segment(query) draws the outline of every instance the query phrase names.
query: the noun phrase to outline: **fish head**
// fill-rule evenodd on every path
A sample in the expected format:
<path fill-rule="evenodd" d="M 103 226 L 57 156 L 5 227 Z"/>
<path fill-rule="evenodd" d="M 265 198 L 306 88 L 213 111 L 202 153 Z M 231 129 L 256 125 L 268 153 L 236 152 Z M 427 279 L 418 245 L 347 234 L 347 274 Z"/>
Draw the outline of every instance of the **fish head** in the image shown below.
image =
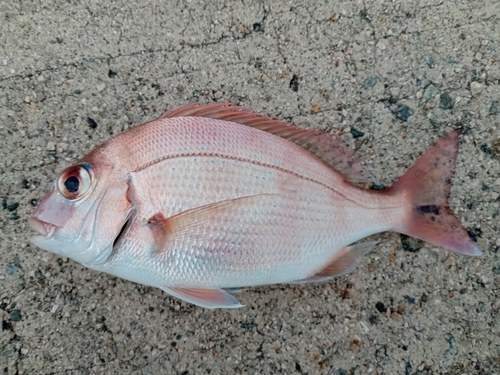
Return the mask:
<path fill-rule="evenodd" d="M 134 208 L 130 198 L 128 175 L 117 163 L 106 162 L 106 154 L 99 153 L 86 157 L 76 164 L 67 168 L 61 173 L 40 202 L 29 222 L 30 227 L 39 233 L 30 239 L 32 243 L 45 250 L 61 256 L 68 257 L 89 267 L 106 262 L 116 242 L 126 228 Z"/>

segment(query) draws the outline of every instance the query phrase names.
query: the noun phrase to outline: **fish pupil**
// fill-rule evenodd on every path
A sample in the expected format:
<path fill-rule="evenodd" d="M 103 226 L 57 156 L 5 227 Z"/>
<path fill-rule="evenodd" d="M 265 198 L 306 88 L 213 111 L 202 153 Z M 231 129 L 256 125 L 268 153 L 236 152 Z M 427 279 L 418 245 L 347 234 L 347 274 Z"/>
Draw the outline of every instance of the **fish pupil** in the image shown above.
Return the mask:
<path fill-rule="evenodd" d="M 72 176 L 65 180 L 64 185 L 66 189 L 67 189 L 69 193 L 75 193 L 77 192 L 79 188 L 80 182 L 77 177 L 73 176 Z"/>

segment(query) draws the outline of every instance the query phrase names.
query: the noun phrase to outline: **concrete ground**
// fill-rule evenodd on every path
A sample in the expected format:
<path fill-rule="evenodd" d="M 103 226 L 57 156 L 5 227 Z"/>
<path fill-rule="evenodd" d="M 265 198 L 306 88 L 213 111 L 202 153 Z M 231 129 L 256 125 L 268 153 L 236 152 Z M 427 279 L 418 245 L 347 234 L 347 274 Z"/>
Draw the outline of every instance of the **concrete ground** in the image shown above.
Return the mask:
<path fill-rule="evenodd" d="M 500 18 L 500 4 L 494 0 L 237 1 L 47 1 L 0 1 L 0 310 L 2 321 L 0 337 L 0 373 L 5 374 L 266 374 L 500 374 Z M 74 262 L 51 255 L 31 245 L 27 218 L 58 173 L 97 145 L 128 128 L 159 116 L 162 112 L 196 100 L 205 102 L 229 101 L 303 127 L 316 127 L 340 134 L 359 154 L 384 186 L 390 185 L 440 136 L 457 127 L 464 127 L 451 200 L 452 208 L 485 252 L 481 258 L 465 258 L 428 244 L 410 242 L 391 232 L 373 237 L 381 242 L 354 273 L 324 284 L 268 286 L 248 289 L 238 296 L 244 309 L 211 311 L 186 304 L 159 291 L 89 270 Z"/>

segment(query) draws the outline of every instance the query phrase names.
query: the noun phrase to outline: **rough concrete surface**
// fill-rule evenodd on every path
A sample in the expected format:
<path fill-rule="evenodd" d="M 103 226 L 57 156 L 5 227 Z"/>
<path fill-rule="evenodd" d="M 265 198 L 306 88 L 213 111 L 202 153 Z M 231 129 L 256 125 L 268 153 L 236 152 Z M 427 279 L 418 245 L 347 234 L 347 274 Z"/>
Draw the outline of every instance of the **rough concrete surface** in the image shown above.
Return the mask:
<path fill-rule="evenodd" d="M 426 374 L 500 374 L 500 31 L 500 4 L 494 0 L 237 1 L 56 1 L 4 0 L 0 4 L 0 304 L 2 324 L 0 335 L 0 373 L 5 374 Z M 238 296 L 244 309 L 211 311 L 186 304 L 159 291 L 89 270 L 74 262 L 51 255 L 31 245 L 27 218 L 58 173 L 92 148 L 128 128 L 159 116 L 163 111 L 194 101 L 231 101 L 261 113 L 304 127 L 316 127 L 340 134 L 366 161 L 381 185 L 389 186 L 440 136 L 457 127 L 464 127 L 450 205 L 485 252 L 481 258 L 465 258 L 425 243 L 410 241 L 393 232 L 372 236 L 380 242 L 352 274 L 324 284 L 266 286 L 248 289 Z"/>

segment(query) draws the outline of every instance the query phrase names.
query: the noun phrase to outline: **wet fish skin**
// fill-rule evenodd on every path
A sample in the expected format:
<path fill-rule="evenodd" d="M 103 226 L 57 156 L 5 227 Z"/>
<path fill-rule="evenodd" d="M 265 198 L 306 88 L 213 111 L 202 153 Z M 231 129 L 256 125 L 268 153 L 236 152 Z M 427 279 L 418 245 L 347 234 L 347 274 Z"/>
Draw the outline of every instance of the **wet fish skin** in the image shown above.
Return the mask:
<path fill-rule="evenodd" d="M 442 138 L 401 178 L 390 188 L 382 191 L 366 190 L 349 181 L 357 181 L 365 175 L 355 155 L 331 135 L 285 125 L 227 104 L 201 106 L 194 104 L 167 113 L 159 119 L 131 129 L 98 147 L 73 166 L 64 171 L 43 199 L 29 222 L 40 234 L 31 240 L 40 248 L 74 259 L 90 268 L 161 289 L 174 296 L 204 307 L 241 307 L 240 303 L 223 289 L 267 284 L 322 281 L 351 271 L 375 243 L 349 245 L 374 233 L 391 230 L 414 236 L 454 251 L 469 255 L 480 255 L 480 251 L 453 215 L 447 203 L 458 147 L 459 129 Z M 80 191 L 69 194 L 67 187 L 74 190 L 74 178 L 78 178 Z"/>

